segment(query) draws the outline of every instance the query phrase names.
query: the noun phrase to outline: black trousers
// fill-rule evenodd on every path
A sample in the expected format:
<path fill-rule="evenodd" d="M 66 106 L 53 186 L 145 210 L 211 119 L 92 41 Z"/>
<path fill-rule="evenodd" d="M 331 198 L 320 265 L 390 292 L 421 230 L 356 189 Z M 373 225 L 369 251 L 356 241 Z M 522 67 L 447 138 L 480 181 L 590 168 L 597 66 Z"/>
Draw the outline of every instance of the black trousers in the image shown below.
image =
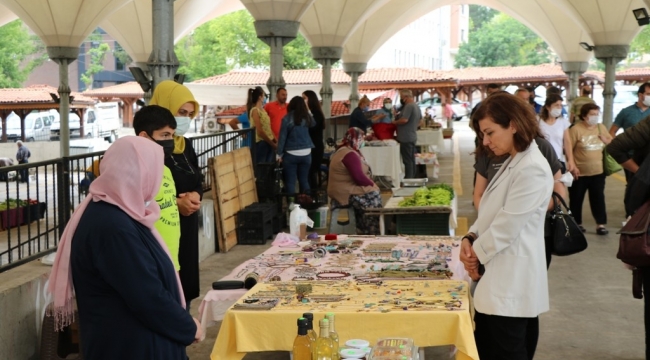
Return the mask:
<path fill-rule="evenodd" d="M 311 163 L 309 173 L 309 182 L 311 190 L 318 189 L 322 185 L 321 172 L 321 166 L 323 161 L 324 147 L 323 145 L 316 144 L 315 148 L 312 148 L 311 155 Z"/>
<path fill-rule="evenodd" d="M 401 142 L 400 145 L 400 151 L 402 159 L 405 169 L 405 178 L 410 179 L 415 178 L 415 142 L 409 143 L 411 142 Z M 399 180 L 393 179 L 392 180 L 395 184 L 399 185 Z"/>
<path fill-rule="evenodd" d="M 476 311 L 474 320 L 476 326 L 474 334 L 480 360 L 529 360 L 533 359 L 535 353 L 539 335 L 539 321 L 538 317 L 532 318 L 524 318 L 506 317 L 494 315 L 487 315 Z"/>
<path fill-rule="evenodd" d="M 574 180 L 572 185 L 569 189 L 570 208 L 577 223 L 582 224 L 583 222 L 582 211 L 585 194 L 588 190 L 591 210 L 593 216 L 597 224 L 607 224 L 607 217 L 604 192 L 606 175 L 602 174 L 591 176 L 581 176 L 576 180 Z"/>

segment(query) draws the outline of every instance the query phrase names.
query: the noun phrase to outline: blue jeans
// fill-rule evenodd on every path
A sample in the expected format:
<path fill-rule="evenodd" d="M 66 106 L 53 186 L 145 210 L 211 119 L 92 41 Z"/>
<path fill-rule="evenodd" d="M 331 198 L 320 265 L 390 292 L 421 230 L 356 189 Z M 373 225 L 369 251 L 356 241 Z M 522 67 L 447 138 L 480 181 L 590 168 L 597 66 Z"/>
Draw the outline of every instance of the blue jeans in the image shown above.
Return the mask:
<path fill-rule="evenodd" d="M 255 154 L 255 164 L 264 163 L 268 163 L 275 162 L 275 152 L 272 146 L 267 143 L 267 142 L 262 140 L 256 143 Z"/>
<path fill-rule="evenodd" d="M 286 153 L 282 159 L 284 185 L 286 193 L 291 194 L 296 193 L 295 187 L 296 179 L 298 180 L 301 192 L 306 192 L 310 190 L 309 179 L 309 172 L 311 164 L 311 154 L 304 156 L 296 156 Z"/>

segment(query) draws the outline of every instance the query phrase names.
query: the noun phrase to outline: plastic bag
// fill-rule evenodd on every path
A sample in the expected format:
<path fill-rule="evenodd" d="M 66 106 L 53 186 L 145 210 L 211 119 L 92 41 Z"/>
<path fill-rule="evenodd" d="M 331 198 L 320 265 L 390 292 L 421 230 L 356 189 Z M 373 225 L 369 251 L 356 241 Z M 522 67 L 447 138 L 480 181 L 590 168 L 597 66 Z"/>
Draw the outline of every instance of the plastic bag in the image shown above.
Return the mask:
<path fill-rule="evenodd" d="M 293 209 L 290 214 L 290 220 L 289 224 L 290 230 L 290 234 L 299 238 L 301 238 L 301 224 L 305 224 L 310 227 L 313 227 L 314 223 L 308 216 L 307 210 L 303 209 L 298 205 L 295 205 Z"/>
<path fill-rule="evenodd" d="M 566 173 L 562 174 L 562 175 L 559 180 L 561 182 L 566 186 L 571 188 L 574 178 L 571 173 L 567 171 Z"/>

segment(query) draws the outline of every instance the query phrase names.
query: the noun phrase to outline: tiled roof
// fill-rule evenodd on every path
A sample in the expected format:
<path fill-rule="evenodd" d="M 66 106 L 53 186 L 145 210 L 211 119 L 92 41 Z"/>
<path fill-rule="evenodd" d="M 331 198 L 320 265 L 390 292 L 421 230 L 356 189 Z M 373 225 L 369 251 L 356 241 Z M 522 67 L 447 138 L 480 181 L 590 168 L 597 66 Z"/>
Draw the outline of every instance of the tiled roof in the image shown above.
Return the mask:
<path fill-rule="evenodd" d="M 650 78 L 650 68 L 627 68 L 629 69 L 622 70 L 617 72 L 616 77 L 618 79 L 624 80 L 633 79 L 645 79 Z"/>
<path fill-rule="evenodd" d="M 55 103 L 51 95 L 49 94 L 56 94 L 58 97 L 58 92 L 57 88 L 47 85 L 32 85 L 25 88 L 8 88 L 0 89 L 0 104 L 9 104 L 48 103 Z M 74 97 L 73 104 L 80 103 L 94 103 L 93 99 L 85 96 L 77 92 L 71 92 L 70 95 Z"/>
<path fill-rule="evenodd" d="M 566 80 L 567 76 L 562 69 L 560 65 L 548 64 L 542 64 L 542 65 L 496 67 L 472 68 L 459 69 L 449 70 L 448 73 L 450 77 L 458 80 L 461 85 L 464 83 L 483 82 L 489 81 L 497 83 L 510 81 L 539 80 L 544 80 L 548 81 L 557 80 Z"/>
<path fill-rule="evenodd" d="M 388 68 L 384 69 L 369 69 L 359 77 L 359 84 L 382 83 L 391 83 L 436 82 L 449 80 L 449 77 L 440 71 L 433 71 L 415 68 Z M 198 84 L 251 86 L 266 84 L 269 77 L 269 71 L 234 70 L 227 73 L 195 81 Z M 309 84 L 318 84 L 322 82 L 322 69 L 306 69 L 304 70 L 283 70 L 283 76 L 286 83 L 290 85 Z M 350 82 L 350 77 L 341 69 L 332 69 L 331 79 L 333 84 L 346 84 Z"/>
<path fill-rule="evenodd" d="M 90 97 L 96 98 L 119 97 L 131 97 L 140 98 L 144 96 L 144 92 L 138 83 L 134 81 L 131 81 L 116 85 L 84 91 L 83 94 Z"/>
<path fill-rule="evenodd" d="M 560 65 L 552 64 L 540 64 L 542 65 L 472 68 L 433 71 L 419 68 L 385 68 L 369 69 L 359 77 L 359 85 L 385 84 L 444 83 L 452 83 L 460 85 L 467 84 L 480 84 L 492 82 L 501 83 L 523 81 L 566 81 L 567 77 Z M 234 85 L 253 86 L 267 83 L 269 75 L 268 71 L 234 70 L 228 73 L 195 81 L 195 83 L 218 85 Z M 287 84 L 293 85 L 304 84 L 318 84 L 322 82 L 322 71 L 318 69 L 311 69 L 307 70 L 284 70 L 283 76 Z M 341 69 L 332 69 L 332 83 L 349 83 L 350 77 Z M 604 82 L 604 73 L 596 71 L 587 71 L 582 77 Z"/>

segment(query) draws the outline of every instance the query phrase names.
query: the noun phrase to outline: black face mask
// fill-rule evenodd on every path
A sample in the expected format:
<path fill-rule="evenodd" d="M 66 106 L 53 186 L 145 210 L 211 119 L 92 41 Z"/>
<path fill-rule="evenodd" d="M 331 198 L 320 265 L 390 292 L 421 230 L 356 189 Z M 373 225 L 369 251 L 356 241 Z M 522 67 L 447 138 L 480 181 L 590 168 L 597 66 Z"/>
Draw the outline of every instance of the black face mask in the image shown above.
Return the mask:
<path fill-rule="evenodd" d="M 173 139 L 165 140 L 153 140 L 159 145 L 163 147 L 164 152 L 166 156 L 172 154 L 174 147 L 174 141 Z"/>
<path fill-rule="evenodd" d="M 405 105 L 405 101 L 402 99 L 399 100 L 399 101 L 402 107 Z"/>

